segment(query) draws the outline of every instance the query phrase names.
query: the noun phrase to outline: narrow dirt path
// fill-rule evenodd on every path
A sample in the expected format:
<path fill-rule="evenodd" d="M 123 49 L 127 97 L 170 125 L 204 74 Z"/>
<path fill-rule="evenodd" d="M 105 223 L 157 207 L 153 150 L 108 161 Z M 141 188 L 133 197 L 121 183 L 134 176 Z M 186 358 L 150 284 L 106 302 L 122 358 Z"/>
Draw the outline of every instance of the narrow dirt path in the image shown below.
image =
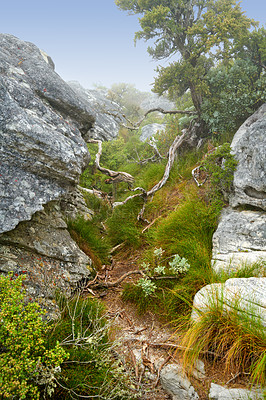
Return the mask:
<path fill-rule="evenodd" d="M 116 340 L 119 344 L 116 350 L 116 355 L 123 365 L 125 370 L 129 373 L 135 392 L 144 400 L 168 400 L 173 399 L 171 395 L 167 394 L 161 385 L 159 375 L 162 368 L 169 363 L 175 363 L 180 364 L 178 357 L 175 351 L 176 341 L 173 336 L 174 330 L 160 320 L 159 317 L 149 312 L 141 314 L 138 313 L 134 304 L 122 301 L 121 296 L 124 284 L 128 282 L 134 283 L 139 279 L 140 275 L 131 275 L 118 285 L 113 287 L 98 289 L 94 294 L 103 301 L 107 309 L 107 316 L 112 322 L 112 338 Z M 111 266 L 106 267 L 100 274 L 102 279 L 107 283 L 116 281 L 122 276 L 128 272 L 138 269 L 140 253 L 139 251 L 127 253 L 122 251 L 113 257 Z M 211 382 L 216 382 L 223 385 L 233 377 L 223 371 L 223 364 L 220 368 L 214 367 L 210 361 L 204 365 L 207 373 L 204 379 L 199 381 L 191 377 L 191 382 L 198 394 L 200 400 L 208 400 L 208 392 Z M 248 385 L 244 377 L 231 385 L 233 387 L 245 387 Z"/>
<path fill-rule="evenodd" d="M 118 355 L 125 367 L 130 372 L 135 390 L 139 394 L 143 400 L 168 400 L 173 398 L 162 389 L 159 379 L 160 368 L 169 362 L 174 363 L 174 357 L 172 347 L 154 345 L 161 343 L 170 343 L 173 332 L 162 323 L 150 312 L 139 315 L 134 305 L 127 302 L 123 302 L 121 298 L 123 287 L 126 282 L 133 282 L 139 279 L 139 275 L 133 275 L 128 277 L 118 286 L 112 288 L 97 290 L 97 294 L 102 300 L 107 308 L 107 315 L 113 322 L 113 337 L 120 343 L 117 349 Z M 121 254 L 113 257 L 112 265 L 105 270 L 105 280 L 108 282 L 115 281 L 127 272 L 138 269 L 138 253 L 132 253 L 121 257 Z"/>

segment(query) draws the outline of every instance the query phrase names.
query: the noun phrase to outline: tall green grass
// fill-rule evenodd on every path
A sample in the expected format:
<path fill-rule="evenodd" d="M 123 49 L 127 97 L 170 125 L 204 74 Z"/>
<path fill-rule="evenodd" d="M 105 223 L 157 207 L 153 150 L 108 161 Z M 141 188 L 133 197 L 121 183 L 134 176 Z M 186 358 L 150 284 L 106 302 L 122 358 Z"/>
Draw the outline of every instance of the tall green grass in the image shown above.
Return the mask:
<path fill-rule="evenodd" d="M 250 381 L 254 384 L 264 386 L 266 382 L 265 376 L 266 366 L 266 331 L 261 317 L 251 303 L 247 309 L 241 308 L 241 301 L 238 297 L 230 301 L 230 307 L 224 296 L 223 290 L 215 290 L 208 296 L 208 307 L 201 311 L 195 310 L 198 316 L 185 333 L 180 344 L 186 348 L 183 355 L 184 365 L 191 370 L 198 358 L 211 358 L 213 363 L 223 363 L 225 370 L 236 374 L 244 372 L 250 374 Z"/>
<path fill-rule="evenodd" d="M 52 399 L 62 400 L 60 399 L 92 398 L 121 400 L 134 398 L 126 387 L 126 379 L 113 356 L 117 344 L 110 342 L 109 337 L 110 325 L 107 321 L 104 315 L 104 306 L 96 300 L 88 298 L 83 299 L 78 295 L 69 300 L 62 296 L 57 297 L 61 313 L 61 317 L 53 327 L 47 339 L 47 348 L 53 348 L 54 344 L 59 342 L 68 353 L 68 358 L 61 366 L 61 373 L 57 381 L 57 386 L 53 395 Z"/>
<path fill-rule="evenodd" d="M 158 288 L 151 302 L 146 301 L 145 309 L 150 303 L 152 309 L 160 314 L 164 313 L 166 318 L 172 321 L 177 320 L 185 315 L 189 315 L 193 298 L 197 291 L 202 287 L 212 282 L 212 270 L 211 266 L 212 244 L 212 237 L 217 225 L 217 220 L 220 210 L 215 204 L 209 204 L 201 197 L 195 189 L 191 188 L 189 193 L 187 193 L 179 206 L 173 211 L 168 214 L 166 218 L 161 219 L 157 227 L 152 227 L 146 236 L 146 239 L 149 243 L 150 247 L 145 253 L 143 257 L 143 261 L 153 264 L 153 252 L 155 248 L 163 248 L 165 258 L 178 254 L 188 260 L 190 267 L 187 273 L 178 275 L 175 280 L 163 280 L 156 282 Z M 138 288 L 127 285 L 123 294 L 123 299 L 133 301 L 137 304 L 141 304 L 145 301 L 140 294 Z M 142 307 L 137 307 L 141 310 Z"/>
<path fill-rule="evenodd" d="M 129 247 L 131 246 L 136 248 L 141 245 L 141 226 L 137 219 L 137 216 L 143 204 L 143 200 L 141 198 L 137 198 L 129 201 L 125 204 L 114 208 L 112 215 L 106 222 L 108 239 L 113 247 L 121 243 L 125 243 Z"/>
<path fill-rule="evenodd" d="M 109 256 L 110 247 L 104 235 L 100 230 L 99 226 L 93 221 L 87 220 L 79 216 L 76 220 L 72 220 L 68 221 L 68 228 L 73 238 L 77 243 L 82 250 L 91 258 L 96 267 L 99 267 L 103 264 L 108 262 Z"/>

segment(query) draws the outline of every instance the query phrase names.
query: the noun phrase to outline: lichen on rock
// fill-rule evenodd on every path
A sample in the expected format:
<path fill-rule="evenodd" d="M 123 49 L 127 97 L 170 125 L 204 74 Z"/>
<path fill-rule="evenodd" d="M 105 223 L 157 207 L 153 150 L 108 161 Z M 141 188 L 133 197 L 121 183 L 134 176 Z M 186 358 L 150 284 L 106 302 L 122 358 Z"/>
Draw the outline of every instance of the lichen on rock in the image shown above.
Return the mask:
<path fill-rule="evenodd" d="M 79 177 L 90 160 L 90 156 L 84 138 L 93 126 L 95 119 L 89 104 L 77 95 L 73 90 L 54 70 L 54 64 L 50 57 L 37 48 L 34 44 L 22 41 L 12 35 L 0 34 L 0 144 L 1 151 L 0 174 L 0 271 L 6 273 L 11 270 L 16 275 L 25 274 L 29 296 L 51 298 L 56 287 L 69 292 L 80 280 L 88 278 L 90 272 L 88 268 L 90 260 L 78 247 L 67 231 L 66 219 L 73 214 L 73 203 L 74 193 L 79 182 Z M 90 213 L 83 202 L 82 213 Z"/>

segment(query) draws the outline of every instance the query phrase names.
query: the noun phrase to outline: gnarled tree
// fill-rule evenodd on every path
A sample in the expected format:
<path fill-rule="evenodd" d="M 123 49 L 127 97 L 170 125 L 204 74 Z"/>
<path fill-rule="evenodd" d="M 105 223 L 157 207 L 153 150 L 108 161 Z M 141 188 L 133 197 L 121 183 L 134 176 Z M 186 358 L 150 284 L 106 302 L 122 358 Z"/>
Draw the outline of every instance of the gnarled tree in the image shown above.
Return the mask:
<path fill-rule="evenodd" d="M 154 91 L 161 94 L 166 92 L 170 95 L 181 95 L 189 88 L 196 111 L 200 113 L 202 100 L 202 96 L 207 89 L 204 78 L 214 61 L 221 60 L 226 63 L 231 56 L 235 41 L 248 34 L 249 29 L 254 22 L 245 16 L 236 0 L 115 0 L 119 8 L 141 16 L 139 20 L 141 28 L 135 35 L 135 41 L 141 39 L 153 41 L 153 46 L 148 47 L 148 51 L 154 60 L 161 60 L 177 54 L 176 60 L 167 67 L 158 68 L 158 76 L 155 81 Z"/>

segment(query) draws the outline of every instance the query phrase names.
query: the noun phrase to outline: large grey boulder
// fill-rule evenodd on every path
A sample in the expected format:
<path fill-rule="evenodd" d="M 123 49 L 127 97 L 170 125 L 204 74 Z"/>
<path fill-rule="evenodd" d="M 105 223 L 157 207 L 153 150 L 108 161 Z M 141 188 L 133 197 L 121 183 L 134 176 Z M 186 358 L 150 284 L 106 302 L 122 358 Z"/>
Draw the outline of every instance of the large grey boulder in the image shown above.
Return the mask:
<path fill-rule="evenodd" d="M 81 284 L 87 280 L 90 274 L 89 268 L 91 261 L 88 256 L 81 251 L 69 234 L 62 210 L 58 201 L 54 201 L 44 206 L 44 209 L 35 213 L 29 221 L 20 222 L 18 226 L 13 230 L 0 235 L 0 273 L 6 273 L 13 272 L 14 276 L 24 275 L 26 288 L 29 297 L 35 298 L 47 308 L 51 312 L 54 308 L 54 304 L 53 300 L 55 289 L 64 291 L 66 294 L 70 294 L 72 290 L 77 288 L 77 284 Z"/>
<path fill-rule="evenodd" d="M 209 393 L 209 399 L 214 400 L 262 400 L 265 398 L 261 389 L 252 389 L 252 390 L 241 388 L 230 388 L 230 389 L 223 386 L 212 383 L 211 384 L 211 385 Z"/>
<path fill-rule="evenodd" d="M 216 270 L 223 269 L 237 270 L 246 263 L 262 262 L 260 260 L 266 260 L 266 217 L 265 213 L 266 201 L 266 174 L 265 170 L 266 164 L 266 103 L 260 109 L 249 118 L 239 129 L 236 133 L 231 145 L 233 153 L 238 162 L 236 170 L 234 174 L 233 189 L 232 193 L 229 197 L 229 201 L 230 205 L 221 215 L 218 228 L 213 237 L 213 265 Z"/>
<path fill-rule="evenodd" d="M 266 327 L 266 278 L 261 277 L 261 278 L 252 277 L 250 278 L 233 278 L 229 279 L 223 284 L 217 283 L 205 286 L 195 294 L 193 305 L 193 310 L 191 318 L 194 320 L 200 319 L 202 312 L 207 312 L 210 307 L 215 306 L 220 307 L 222 303 L 226 309 L 230 311 L 231 306 L 235 310 L 236 305 L 240 310 L 244 310 L 248 312 L 264 326 Z"/>
<path fill-rule="evenodd" d="M 213 236 L 213 268 L 217 271 L 225 269 L 233 272 L 247 264 L 251 264 L 258 262 L 266 261 L 266 222 L 265 213 L 262 211 L 237 211 L 229 207 L 223 210 L 218 227 Z"/>
<path fill-rule="evenodd" d="M 231 144 L 232 152 L 237 160 L 238 164 L 235 172 L 233 185 L 234 189 L 233 193 L 230 197 L 230 203 L 231 207 L 235 208 L 239 206 L 243 208 L 244 207 L 253 206 L 265 211 L 266 209 L 266 103 L 260 107 L 260 109 L 245 121 L 236 133 Z"/>
<path fill-rule="evenodd" d="M 81 98 L 90 105 L 90 107 L 95 118 L 95 123 L 93 128 L 89 133 L 93 138 L 105 141 L 108 141 L 116 138 L 119 132 L 120 125 L 122 122 L 126 122 L 121 112 L 120 108 L 118 104 L 109 100 L 105 95 L 103 91 L 97 90 L 91 90 L 83 88 L 77 81 L 71 81 L 67 82 L 80 98 Z"/>
<path fill-rule="evenodd" d="M 148 139 L 156 135 L 157 132 L 165 132 L 166 126 L 167 125 L 163 124 L 153 123 L 154 124 L 149 124 L 144 126 L 141 130 L 140 140 L 143 142 L 144 142 Z"/>
<path fill-rule="evenodd" d="M 0 129 L 1 162 L 0 169 L 0 233 L 13 229 L 20 221 L 29 220 L 35 212 L 42 209 L 44 204 L 57 199 L 67 192 L 69 188 L 77 184 L 81 173 L 89 161 L 89 155 L 86 144 L 82 137 L 92 127 L 94 120 L 87 106 L 63 80 L 55 73 L 51 64 L 47 63 L 39 49 L 33 44 L 21 41 L 13 36 L 1 34 L 0 39 Z"/>
<path fill-rule="evenodd" d="M 71 238 L 67 230 L 66 219 L 77 214 L 76 205 L 80 208 L 81 214 L 89 216 L 89 211 L 76 190 L 80 175 L 90 159 L 86 144 L 83 138 L 93 126 L 95 118 L 87 102 L 77 95 L 69 85 L 64 82 L 54 70 L 54 64 L 48 55 L 38 49 L 34 44 L 22 41 L 11 35 L 0 34 L 0 150 L 1 154 L 0 167 L 0 272 L 6 273 L 12 270 L 16 275 L 25 274 L 29 296 L 51 298 L 56 287 L 70 292 L 80 281 L 86 280 L 90 273 L 89 268 L 90 258 L 82 252 Z"/>

